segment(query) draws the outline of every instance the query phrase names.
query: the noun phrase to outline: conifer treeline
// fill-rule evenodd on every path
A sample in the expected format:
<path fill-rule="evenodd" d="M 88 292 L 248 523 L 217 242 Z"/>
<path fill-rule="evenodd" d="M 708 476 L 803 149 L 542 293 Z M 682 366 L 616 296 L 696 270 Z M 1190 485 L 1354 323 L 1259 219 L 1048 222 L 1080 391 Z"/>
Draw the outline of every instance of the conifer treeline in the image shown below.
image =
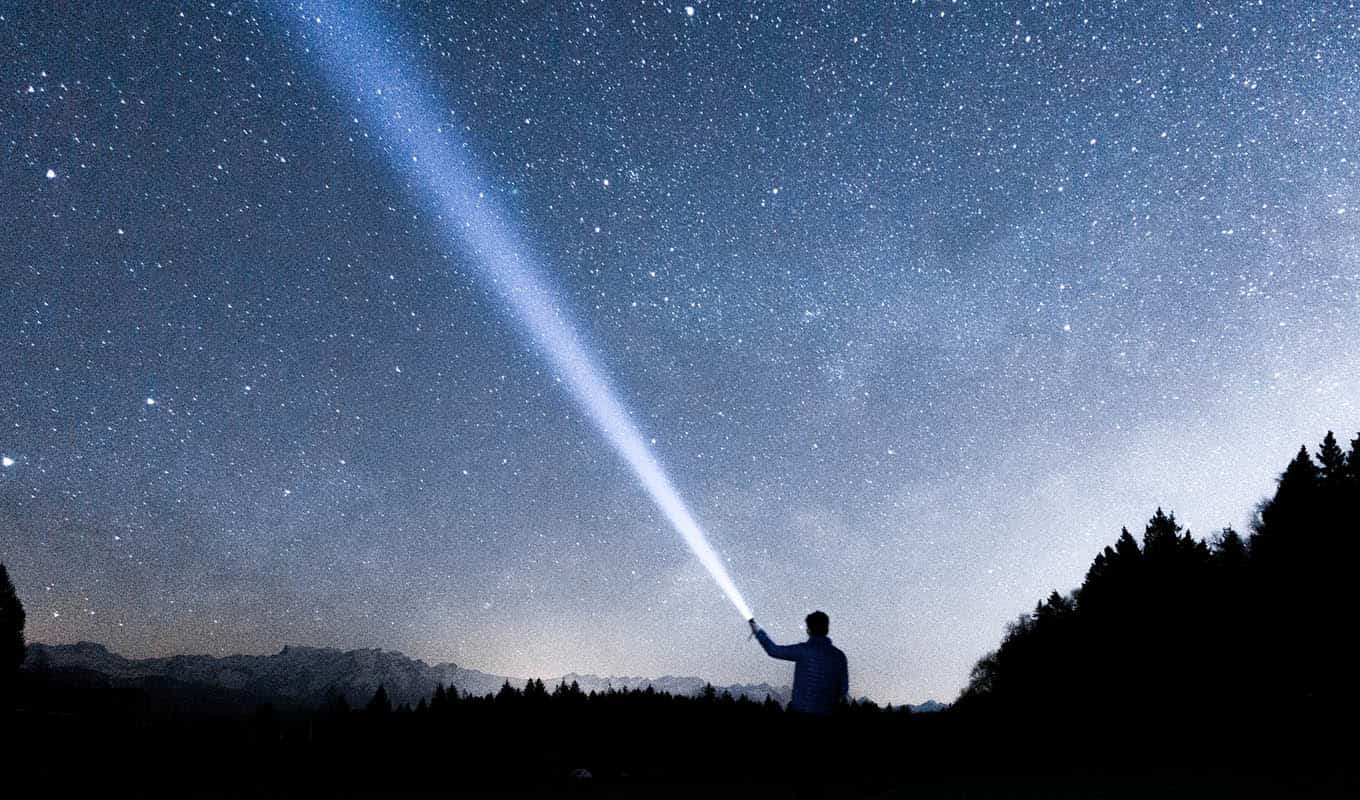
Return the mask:
<path fill-rule="evenodd" d="M 1259 718 L 1266 712 L 1318 717 L 1353 707 L 1356 688 L 1346 654 L 1358 604 L 1351 589 L 1360 534 L 1360 435 L 1345 453 L 1330 431 L 1312 457 L 1304 446 L 1279 478 L 1276 494 L 1259 505 L 1247 540 L 1229 527 L 1207 541 L 1197 539 L 1160 508 L 1146 525 L 1140 545 L 1127 529 L 1095 558 L 1080 587 L 1065 596 L 1056 592 L 1009 626 L 1000 647 L 977 662 L 956 707 L 960 711 L 1043 718 L 1057 723 L 1136 724 L 1171 719 L 1220 727 Z"/>
<path fill-rule="evenodd" d="M 523 688 L 517 688 L 507 680 L 495 694 L 479 695 L 459 692 L 457 688 L 439 684 L 429 700 L 422 698 L 415 708 L 404 705 L 394 708 L 384 686 L 379 686 L 362 710 L 371 715 L 414 713 L 434 717 L 482 712 L 535 714 L 557 711 L 563 712 L 636 707 L 659 713 L 685 709 L 697 710 L 712 709 L 750 713 L 779 712 L 783 706 L 768 693 L 761 702 L 707 685 L 695 696 L 676 695 L 653 688 L 611 689 L 601 692 L 582 690 L 576 681 L 560 683 L 550 691 L 542 679 L 529 679 Z M 910 713 L 905 706 L 881 708 L 870 700 L 857 700 L 843 704 L 842 711 L 884 711 Z M 351 711 L 348 701 L 339 692 L 331 691 L 325 709 L 332 714 L 343 715 Z"/>
<path fill-rule="evenodd" d="M 458 754 L 472 770 L 510 783 L 549 781 L 581 771 L 615 784 L 738 783 L 758 777 L 751 763 L 772 763 L 806 747 L 839 764 L 850 761 L 832 755 L 843 752 L 869 759 L 871 769 L 859 775 L 836 765 L 826 776 L 844 784 L 838 796 L 859 796 L 855 786 L 866 780 L 882 782 L 895 763 L 877 754 L 882 748 L 899 747 L 912 736 L 912 722 L 919 718 L 904 707 L 879 707 L 868 701 L 847 702 L 823 725 L 808 727 L 808 721 L 792 718 L 772 696 L 759 701 L 708 686 L 695 695 L 673 694 L 650 687 L 585 692 L 574 682 L 550 688 L 539 678 L 520 688 L 505 683 L 496 694 L 474 695 L 439 686 L 430 700 L 394 708 L 382 686 L 362 708 L 354 711 L 337 693 L 328 710 L 309 716 L 304 726 L 264 717 L 256 722 L 259 738 L 332 752 L 405 752 L 430 747 Z M 779 787 L 800 775 L 795 772 L 768 777 Z M 525 747 L 532 748 L 528 757 L 519 757 Z"/>

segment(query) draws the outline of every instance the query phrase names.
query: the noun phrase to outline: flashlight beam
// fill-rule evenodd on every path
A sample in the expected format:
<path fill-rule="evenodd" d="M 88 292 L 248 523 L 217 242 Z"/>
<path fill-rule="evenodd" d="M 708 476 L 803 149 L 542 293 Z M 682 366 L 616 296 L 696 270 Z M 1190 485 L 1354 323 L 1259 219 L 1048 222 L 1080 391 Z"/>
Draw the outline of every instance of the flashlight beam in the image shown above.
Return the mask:
<path fill-rule="evenodd" d="M 463 252 L 483 284 L 507 305 L 523 333 L 548 362 L 573 399 L 627 465 L 660 510 L 745 620 L 754 616 L 719 557 L 618 398 L 603 371 L 596 364 L 527 247 L 481 187 L 487 185 L 431 82 L 416 65 L 398 57 L 382 27 L 354 4 L 322 1 L 284 6 L 291 15 L 301 11 L 302 37 L 322 64 L 325 75 L 340 95 L 350 97 L 396 170 L 408 180 L 408 187 L 433 209 L 438 230 L 447 244 Z"/>

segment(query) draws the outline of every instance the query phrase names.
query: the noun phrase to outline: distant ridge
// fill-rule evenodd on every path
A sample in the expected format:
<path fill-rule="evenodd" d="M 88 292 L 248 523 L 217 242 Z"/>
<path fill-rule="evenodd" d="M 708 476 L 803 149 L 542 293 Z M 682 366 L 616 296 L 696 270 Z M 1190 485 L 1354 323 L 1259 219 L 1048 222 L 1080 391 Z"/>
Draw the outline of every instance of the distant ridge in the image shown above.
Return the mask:
<path fill-rule="evenodd" d="M 273 655 L 235 655 L 231 656 L 185 655 L 131 660 L 98 643 L 82 642 L 68 645 L 29 644 L 23 668 L 32 671 L 95 673 L 106 677 L 112 686 L 143 686 L 149 681 L 171 680 L 178 683 L 225 689 L 249 697 L 286 699 L 301 705 L 322 705 L 332 691 L 341 693 L 352 706 L 362 706 L 382 684 L 394 704 L 416 705 L 421 699 L 429 700 L 439 683 L 473 695 L 494 694 L 505 682 L 522 689 L 526 679 L 491 674 L 446 663 L 431 665 L 398 652 L 375 649 L 343 650 L 289 645 Z M 584 692 L 649 688 L 677 695 L 694 695 L 708 684 L 698 677 L 666 676 L 658 678 L 598 676 L 572 673 L 543 681 L 550 690 L 560 682 L 577 683 Z M 788 701 L 789 689 L 761 683 L 714 686 L 717 691 L 762 702 L 769 695 L 781 703 Z"/>

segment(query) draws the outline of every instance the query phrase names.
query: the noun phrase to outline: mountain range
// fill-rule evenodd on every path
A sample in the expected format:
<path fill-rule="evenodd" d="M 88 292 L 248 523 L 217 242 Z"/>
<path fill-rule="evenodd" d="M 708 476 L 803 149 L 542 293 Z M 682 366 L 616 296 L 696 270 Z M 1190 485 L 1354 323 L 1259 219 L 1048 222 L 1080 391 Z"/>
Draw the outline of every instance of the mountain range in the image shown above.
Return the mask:
<path fill-rule="evenodd" d="M 195 686 L 238 695 L 242 703 L 281 702 L 300 707 L 320 707 L 335 693 L 343 695 L 351 706 L 363 706 L 381 684 L 395 705 L 415 705 L 422 699 L 429 700 L 438 685 L 457 688 L 462 693 L 481 696 L 497 692 L 506 683 L 521 689 L 527 680 L 488 673 L 450 663 L 430 664 L 398 652 L 375 649 L 345 650 L 288 645 L 273 655 L 235 655 L 231 656 L 185 655 L 139 659 L 126 658 L 94 642 L 62 645 L 30 644 L 23 667 L 28 671 L 95 677 L 109 686 L 164 689 L 169 684 L 185 690 Z M 665 676 L 656 678 L 584 675 L 571 673 L 543 681 L 549 690 L 561 683 L 577 683 L 584 692 L 651 688 L 674 695 L 695 695 L 709 683 L 693 676 Z M 757 683 L 716 686 L 717 691 L 762 702 L 768 695 L 784 705 L 789 700 L 790 687 Z M 930 701 L 913 709 L 923 711 L 940 710 L 941 704 Z"/>
<path fill-rule="evenodd" d="M 282 699 L 300 705 L 321 705 L 334 691 L 344 696 L 352 706 L 365 704 L 381 684 L 395 705 L 416 703 L 429 699 L 439 684 L 473 695 L 494 694 L 506 683 L 521 689 L 527 680 L 491 674 L 446 663 L 431 665 L 398 652 L 375 649 L 342 650 L 331 648 L 287 646 L 273 655 L 235 655 L 231 656 L 185 655 L 131 660 L 91 641 L 65 645 L 30 644 L 23 667 L 27 670 L 92 674 L 104 677 L 111 686 L 163 685 L 166 681 L 229 690 L 265 700 Z M 692 695 L 702 691 L 707 682 L 697 677 L 666 676 L 655 678 L 583 675 L 574 673 L 543 681 L 551 689 L 559 683 L 577 683 L 584 692 L 651 688 L 677 695 Z M 785 704 L 790 689 L 761 683 L 714 687 L 761 702 L 767 695 Z"/>

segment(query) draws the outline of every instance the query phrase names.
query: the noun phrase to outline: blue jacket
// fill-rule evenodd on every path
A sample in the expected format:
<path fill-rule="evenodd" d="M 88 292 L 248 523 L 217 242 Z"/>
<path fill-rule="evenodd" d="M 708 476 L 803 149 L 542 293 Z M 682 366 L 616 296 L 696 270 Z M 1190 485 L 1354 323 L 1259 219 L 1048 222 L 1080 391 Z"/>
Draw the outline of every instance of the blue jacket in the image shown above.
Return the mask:
<path fill-rule="evenodd" d="M 848 694 L 848 676 L 847 659 L 843 652 L 834 646 L 828 636 L 811 636 L 803 643 L 782 646 L 774 643 L 763 630 L 758 630 L 755 636 L 768 655 L 777 659 L 793 661 L 795 665 L 792 695 L 789 710 L 822 715 L 827 714 Z"/>

